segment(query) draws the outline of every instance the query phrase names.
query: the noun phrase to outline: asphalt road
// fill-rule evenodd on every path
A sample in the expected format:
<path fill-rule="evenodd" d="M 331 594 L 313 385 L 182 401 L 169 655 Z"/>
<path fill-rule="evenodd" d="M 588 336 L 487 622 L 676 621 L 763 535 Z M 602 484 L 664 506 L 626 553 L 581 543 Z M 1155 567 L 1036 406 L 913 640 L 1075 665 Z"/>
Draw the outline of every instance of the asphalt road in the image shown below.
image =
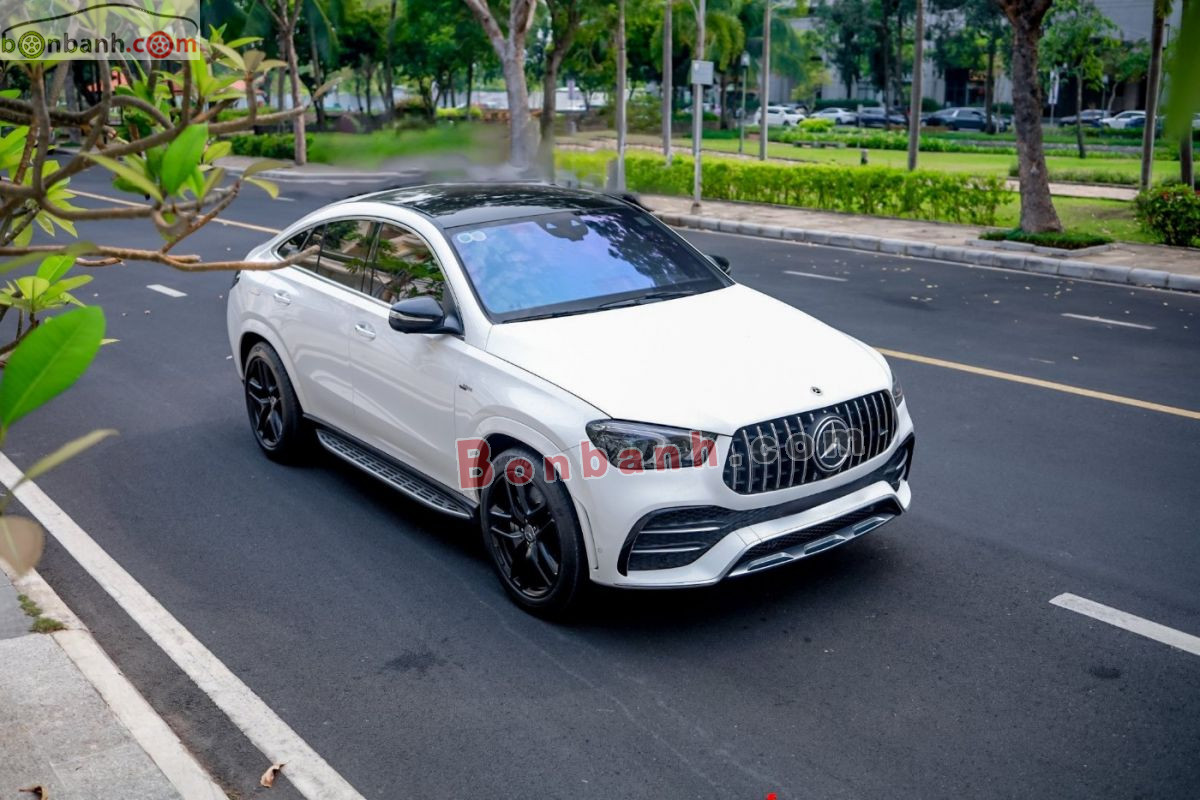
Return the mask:
<path fill-rule="evenodd" d="M 684 798 L 999 797 L 1184 797 L 1200 792 L 1200 658 L 1048 604 L 1066 591 L 1200 635 L 1200 421 L 895 358 L 919 433 L 910 513 L 862 540 L 790 567 L 700 592 L 598 592 L 579 622 L 554 626 L 523 614 L 504 597 L 472 527 L 436 515 L 328 458 L 305 468 L 282 468 L 259 455 L 248 427 L 223 325 L 228 274 L 177 274 L 156 266 L 134 265 L 102 270 L 85 294 L 104 306 L 118 344 L 106 348 L 78 387 L 14 428 L 5 452 L 22 467 L 61 441 L 102 425 L 122 433 L 40 481 L 49 495 L 366 797 L 510 797 Z M 1200 410 L 1200 297 L 722 235 L 688 233 L 703 249 L 730 257 L 736 279 L 785 300 L 875 345 L 1170 405 Z M 232 790 L 252 795 L 263 759 L 174 668 L 64 552 L 52 543 L 40 569 L 158 709 Z M 285 202 L 241 198 L 225 217 L 274 228 L 356 186 L 288 184 Z M 210 225 L 191 245 L 209 259 L 241 255 L 266 234 Z M 122 223 L 122 242 L 150 246 L 156 238 L 146 225 Z M 188 293 L 174 299 L 145 289 L 154 282 Z M 1077 317 L 1102 317 L 1144 327 L 1116 326 Z M 804 343 L 780 344 L 780 359 Z"/>

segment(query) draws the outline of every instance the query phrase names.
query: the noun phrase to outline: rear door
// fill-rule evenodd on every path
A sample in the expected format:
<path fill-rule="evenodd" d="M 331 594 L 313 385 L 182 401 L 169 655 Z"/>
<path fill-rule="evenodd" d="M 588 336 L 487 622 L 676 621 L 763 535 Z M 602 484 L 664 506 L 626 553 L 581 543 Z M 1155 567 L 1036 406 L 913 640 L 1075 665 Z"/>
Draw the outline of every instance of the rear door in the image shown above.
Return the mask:
<path fill-rule="evenodd" d="M 292 267 L 272 273 L 278 284 L 272 287 L 272 299 L 280 311 L 280 335 L 287 349 L 300 389 L 305 412 L 325 422 L 353 433 L 354 414 L 349 360 L 350 300 L 367 283 L 366 265 L 375 225 L 370 219 L 348 219 L 328 222 L 311 229 L 306 242 L 294 244 L 299 249 L 320 245 L 319 254 Z"/>

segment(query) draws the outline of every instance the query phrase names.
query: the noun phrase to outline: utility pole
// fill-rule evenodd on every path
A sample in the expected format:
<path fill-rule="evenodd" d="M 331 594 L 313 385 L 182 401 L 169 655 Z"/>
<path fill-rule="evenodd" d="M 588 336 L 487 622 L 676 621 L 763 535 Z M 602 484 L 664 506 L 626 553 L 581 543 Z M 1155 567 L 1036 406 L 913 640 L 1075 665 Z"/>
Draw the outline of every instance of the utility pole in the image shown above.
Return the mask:
<path fill-rule="evenodd" d="M 662 79 L 661 87 L 662 95 L 662 121 L 663 153 L 667 164 L 670 165 L 672 158 L 673 86 L 673 45 L 672 34 L 673 0 L 666 0 L 665 4 L 663 28 Z"/>
<path fill-rule="evenodd" d="M 1143 133 L 1141 175 L 1140 173 L 1140 189 L 1145 190 L 1151 185 L 1153 168 L 1154 145 L 1157 123 L 1157 113 L 1161 82 L 1166 0 L 1152 0 L 1153 16 L 1150 44 L 1151 49 L 1147 79 L 1147 95 L 1145 107 L 1145 125 Z"/>
<path fill-rule="evenodd" d="M 692 146 L 694 167 L 693 174 L 693 200 L 691 211 L 695 215 L 700 212 L 702 179 L 701 150 L 703 118 L 703 86 L 697 63 L 704 60 L 705 36 L 706 0 L 698 0 L 696 58 L 692 64 L 693 124 Z"/>
<path fill-rule="evenodd" d="M 924 21 L 924 0 L 916 0 L 914 39 L 914 60 L 912 70 L 907 167 L 911 172 L 917 168 L 919 147 L 921 102 L 923 92 L 922 88 Z M 890 110 L 885 107 L 885 121 Z"/>
<path fill-rule="evenodd" d="M 739 138 L 739 155 L 744 154 L 746 115 L 746 100 L 748 85 L 748 69 L 750 62 L 750 57 L 748 51 L 743 51 L 740 57 L 740 64 L 742 68 L 741 95 L 741 106 Z"/>
<path fill-rule="evenodd" d="M 767 157 L 767 148 L 769 140 L 769 125 L 767 117 L 767 109 L 769 93 L 770 67 L 770 46 L 771 0 L 766 0 L 764 4 L 763 45 L 761 64 L 760 125 L 759 159 L 765 161 Z"/>
<path fill-rule="evenodd" d="M 616 63 L 616 83 L 617 103 L 616 108 L 617 146 L 616 190 L 625 191 L 625 159 L 627 122 L 626 115 L 626 63 L 625 0 L 618 0 L 618 24 L 617 37 L 618 43 Z"/>

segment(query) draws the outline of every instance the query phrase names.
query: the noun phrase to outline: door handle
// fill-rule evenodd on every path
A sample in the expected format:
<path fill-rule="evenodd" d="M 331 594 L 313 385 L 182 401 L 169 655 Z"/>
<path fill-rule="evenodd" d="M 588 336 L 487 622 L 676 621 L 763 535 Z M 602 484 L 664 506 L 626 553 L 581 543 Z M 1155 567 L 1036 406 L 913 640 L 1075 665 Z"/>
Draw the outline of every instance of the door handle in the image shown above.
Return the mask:
<path fill-rule="evenodd" d="M 357 323 L 354 327 L 357 334 L 367 340 L 372 340 L 376 337 L 376 333 L 373 327 L 366 323 Z"/>
<path fill-rule="evenodd" d="M 290 305 L 291 301 L 291 296 L 286 291 L 278 290 L 273 295 L 274 299 L 279 303 L 283 305 Z"/>

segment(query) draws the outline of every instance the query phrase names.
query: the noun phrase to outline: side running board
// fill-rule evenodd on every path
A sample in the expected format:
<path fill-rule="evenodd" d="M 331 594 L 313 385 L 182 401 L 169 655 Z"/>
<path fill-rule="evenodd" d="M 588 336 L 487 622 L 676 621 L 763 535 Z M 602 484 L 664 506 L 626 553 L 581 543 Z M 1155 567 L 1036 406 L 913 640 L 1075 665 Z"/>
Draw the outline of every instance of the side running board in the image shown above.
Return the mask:
<path fill-rule="evenodd" d="M 327 428 L 318 428 L 316 434 L 321 445 L 333 454 L 419 502 L 438 511 L 457 517 L 467 519 L 472 518 L 474 510 L 466 500 L 456 497 L 450 492 L 418 476 L 360 444 Z"/>

